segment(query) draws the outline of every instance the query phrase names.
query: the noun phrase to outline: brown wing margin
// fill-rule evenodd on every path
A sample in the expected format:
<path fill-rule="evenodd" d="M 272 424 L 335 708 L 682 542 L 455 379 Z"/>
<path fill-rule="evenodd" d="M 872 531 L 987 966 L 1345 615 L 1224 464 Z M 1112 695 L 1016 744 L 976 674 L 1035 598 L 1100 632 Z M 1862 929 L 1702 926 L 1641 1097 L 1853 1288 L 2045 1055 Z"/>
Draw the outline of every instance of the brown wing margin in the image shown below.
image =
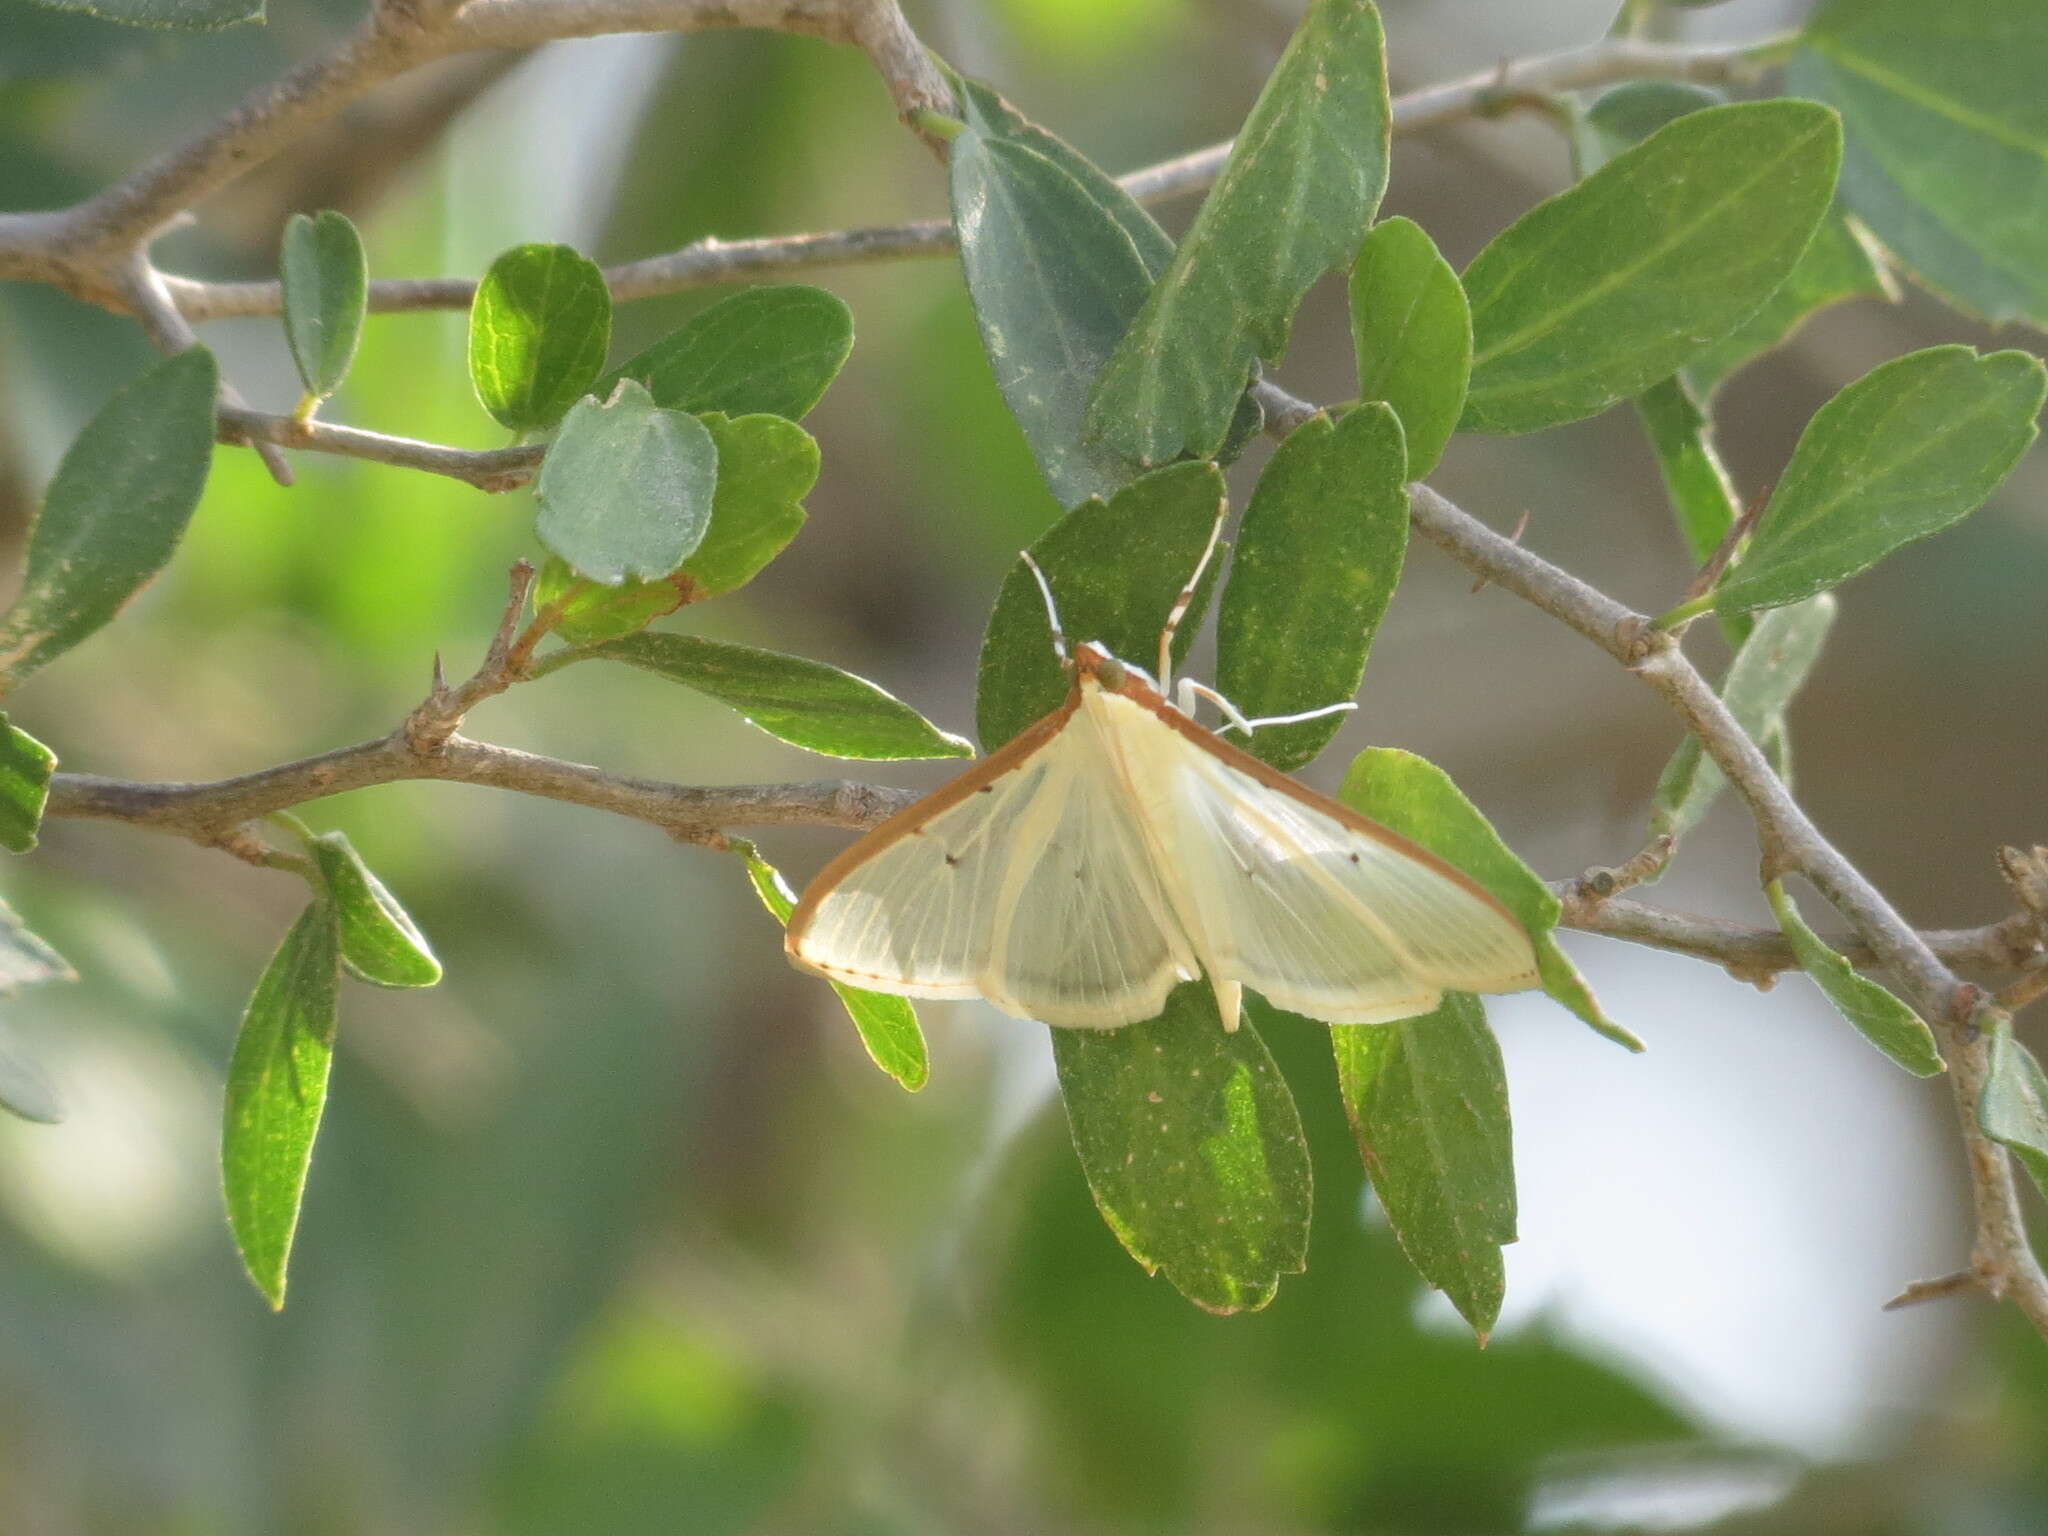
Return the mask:
<path fill-rule="evenodd" d="M 808 884 L 794 908 L 785 930 L 785 951 L 794 965 L 813 974 L 830 975 L 807 964 L 797 953 L 797 947 L 818 905 L 849 873 L 945 811 L 950 810 L 1027 760 L 1063 729 L 1080 705 L 1080 682 L 1077 676 L 1062 704 L 1026 728 L 1003 747 L 918 801 L 881 823 L 834 857 Z"/>
<path fill-rule="evenodd" d="M 1193 743 L 1236 770 L 1307 807 L 1381 843 L 1441 875 L 1473 894 L 1525 932 L 1526 924 L 1489 891 L 1464 872 L 1408 838 L 1303 785 L 1190 719 L 1126 668 L 1121 685 L 1113 691 L 1143 707 Z"/>

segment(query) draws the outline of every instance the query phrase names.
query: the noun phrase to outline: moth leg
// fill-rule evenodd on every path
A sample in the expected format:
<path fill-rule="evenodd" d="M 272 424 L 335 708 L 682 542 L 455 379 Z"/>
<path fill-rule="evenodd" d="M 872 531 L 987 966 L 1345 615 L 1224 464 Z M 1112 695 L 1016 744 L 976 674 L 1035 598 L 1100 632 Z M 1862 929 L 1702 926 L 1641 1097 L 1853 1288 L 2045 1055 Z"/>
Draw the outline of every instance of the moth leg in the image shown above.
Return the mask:
<path fill-rule="evenodd" d="M 1179 626 L 1191 606 L 1203 574 L 1217 549 L 1228 512 L 1227 498 L 1220 505 L 1205 548 L 1169 613 L 1160 633 L 1158 678 L 1160 691 L 1165 692 L 1172 680 L 1171 644 Z"/>

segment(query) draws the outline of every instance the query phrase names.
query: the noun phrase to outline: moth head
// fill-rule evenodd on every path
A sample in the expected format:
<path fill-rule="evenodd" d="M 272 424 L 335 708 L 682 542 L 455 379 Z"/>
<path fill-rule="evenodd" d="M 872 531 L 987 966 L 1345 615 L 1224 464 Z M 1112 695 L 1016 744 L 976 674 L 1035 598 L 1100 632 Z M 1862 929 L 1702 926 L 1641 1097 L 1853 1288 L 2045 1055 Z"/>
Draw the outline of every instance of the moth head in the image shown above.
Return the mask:
<path fill-rule="evenodd" d="M 1122 691 L 1128 678 L 1134 677 L 1149 685 L 1151 680 L 1141 669 L 1117 658 L 1099 641 L 1090 641 L 1077 646 L 1072 665 L 1082 678 L 1091 678 L 1106 691 L 1114 693 Z"/>

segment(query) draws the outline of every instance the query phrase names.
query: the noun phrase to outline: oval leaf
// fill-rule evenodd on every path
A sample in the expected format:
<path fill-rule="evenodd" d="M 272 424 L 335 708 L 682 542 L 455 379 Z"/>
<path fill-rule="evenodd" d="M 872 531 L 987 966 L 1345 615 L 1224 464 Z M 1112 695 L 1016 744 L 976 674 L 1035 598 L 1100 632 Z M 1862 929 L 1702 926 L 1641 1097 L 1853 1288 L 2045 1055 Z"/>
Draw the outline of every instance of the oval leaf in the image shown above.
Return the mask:
<path fill-rule="evenodd" d="M 138 590 L 168 562 L 204 489 L 212 454 L 218 378 L 213 356 L 198 347 L 159 362 L 111 397 L 65 453 L 30 532 L 23 585 L 13 604 L 0 619 L 0 680 L 12 684 L 103 627 Z"/>
<path fill-rule="evenodd" d="M 309 846 L 338 918 L 342 959 L 352 973 L 366 981 L 385 987 L 408 988 L 432 986 L 442 978 L 442 968 L 428 943 L 397 900 L 363 862 L 344 834 L 332 831 L 312 839 Z"/>
<path fill-rule="evenodd" d="M 1050 488 L 1064 506 L 1111 493 L 1138 473 L 1138 466 L 1106 444 L 1084 441 L 1083 426 L 1094 382 L 1146 299 L 1153 275 L 1123 226 L 1069 171 L 1031 147 L 972 129 L 954 139 L 949 150 L 951 200 L 963 271 L 994 377 Z"/>
<path fill-rule="evenodd" d="M 2015 1153 L 2043 1195 L 2048 1197 L 2048 1076 L 2033 1053 L 2013 1036 L 2009 1020 L 1998 1025 L 1992 1033 L 1990 1066 L 1978 1106 L 1978 1121 L 1985 1134 Z"/>
<path fill-rule="evenodd" d="M 871 1061 L 908 1091 L 917 1092 L 929 1079 L 928 1048 L 912 1005 L 903 997 L 871 992 L 831 980 L 829 984 L 850 1017 Z M 729 839 L 730 846 L 744 859 L 754 891 L 777 921 L 786 926 L 797 900 L 779 872 L 760 857 L 753 844 L 744 839 Z"/>
<path fill-rule="evenodd" d="M 344 379 L 357 347 L 367 303 L 367 260 L 360 236 L 347 216 L 329 209 L 313 217 L 295 213 L 286 222 L 280 257 L 283 321 L 289 347 L 306 391 L 318 400 L 331 395 Z"/>
<path fill-rule="evenodd" d="M 9 723 L 5 714 L 0 712 L 0 847 L 17 854 L 30 852 L 36 845 L 50 781 L 58 759 L 45 744 Z"/>
<path fill-rule="evenodd" d="M 1349 279 L 1350 316 L 1358 367 L 1360 400 L 1388 402 L 1398 416 L 1405 435 L 1408 479 L 1421 481 L 1434 469 L 1462 413 L 1471 364 L 1472 334 L 1470 314 L 1462 284 L 1425 231 L 1408 219 L 1395 217 L 1376 226 L 1360 250 Z"/>
<path fill-rule="evenodd" d="M 1992 321 L 2020 318 L 2048 326 L 2048 222 L 2022 212 L 2038 206 L 2048 135 L 2040 81 L 2048 74 L 2048 11 L 2032 0 L 1952 0 L 1932 7 L 1921 0 L 1832 0 L 1809 21 L 1787 72 L 1787 89 L 1825 101 L 1839 110 L 1849 133 L 1841 183 L 1844 201 L 1906 268 L 1952 302 Z"/>
<path fill-rule="evenodd" d="M 1074 1144 L 1099 1210 L 1125 1249 L 1149 1272 L 1159 1272 L 1196 1305 L 1219 1314 L 1260 1308 L 1272 1299 L 1281 1277 L 1305 1268 L 1311 1201 L 1311 1175 L 1306 1143 L 1292 1094 L 1251 1022 L 1226 1035 L 1206 983 L 1177 987 L 1159 1019 L 1114 1030 L 1053 1030 L 1054 1054 Z"/>
<path fill-rule="evenodd" d="M 302 1202 L 311 1153 L 325 1103 L 335 1032 L 340 963 L 339 933 L 333 906 L 322 898 L 311 903 L 294 924 L 257 983 L 241 1023 L 228 1072 L 222 1147 L 222 1170 L 229 1223 L 248 1274 L 275 1309 L 283 1307 L 288 1260 Z"/>
<path fill-rule="evenodd" d="M 751 723 L 782 740 L 822 755 L 869 760 L 922 759 L 973 755 L 969 743 L 937 729 L 908 706 L 868 681 L 823 663 L 696 636 L 645 632 L 596 647 L 554 653 L 535 667 L 536 677 L 578 660 L 609 659 L 637 666 L 706 694 L 733 708 Z"/>
<path fill-rule="evenodd" d="M 1462 430 L 1511 433 L 1532 431 L 1587 417 L 1654 384 L 1754 314 L 1788 277 L 1830 204 L 1842 132 L 1832 112 L 1811 102 L 1781 100 L 1711 108 L 1682 117 L 1574 186 L 1530 211 L 1486 247 L 1464 274 L 1474 333 L 1473 369 Z"/>
<path fill-rule="evenodd" d="M 1428 1283 L 1445 1293 L 1484 1343 L 1497 1320 L 1506 1285 L 1500 1247 L 1517 1239 L 1510 1115 L 1504 1064 L 1480 1002 L 1469 994 L 1451 992 L 1430 1015 L 1385 1025 L 1333 1025 L 1330 1030 L 1341 1095 L 1374 1192 L 1409 1258 Z"/>
<path fill-rule="evenodd" d="M 1086 422 L 1090 435 L 1121 457 L 1153 466 L 1187 454 L 1208 457 L 1222 448 L 1252 370 L 1283 353 L 1295 310 L 1310 286 L 1325 272 L 1351 263 L 1369 229 L 1386 184 L 1390 120 L 1380 19 L 1370 0 L 1314 0 L 1243 126 L 1222 175 L 1101 376 Z"/>
<path fill-rule="evenodd" d="M 1835 207 L 1831 209 L 1788 277 L 1754 315 L 1696 356 L 1685 367 L 1686 382 L 1703 396 L 1710 394 L 1722 379 L 1788 338 L 1806 318 L 1821 309 L 1852 298 L 1870 296 L 1895 301 L 1896 293 L 1872 242 Z M 1681 81 L 1643 80 L 1622 84 L 1603 94 L 1580 119 L 1576 139 L 1581 174 L 1588 173 L 1680 116 L 1724 102 L 1719 92 Z"/>
<path fill-rule="evenodd" d="M 639 383 L 624 379 L 605 403 L 586 397 L 571 408 L 541 466 L 535 489 L 540 506 L 535 529 L 542 542 L 584 577 L 614 587 L 626 578 L 655 579 L 673 572 L 703 541 L 712 515 L 718 470 L 717 441 L 696 416 L 658 407 Z"/>
<path fill-rule="evenodd" d="M 567 245 L 531 244 L 511 248 L 494 260 L 479 285 L 471 310 L 468 350 L 471 379 L 483 405 L 501 425 L 518 432 L 551 427 L 592 387 L 602 369 L 610 338 L 611 299 L 601 270 Z"/>
<path fill-rule="evenodd" d="M 718 476 L 711 521 L 702 542 L 682 566 L 680 575 L 688 578 L 687 600 L 699 600 L 732 591 L 752 580 L 801 530 L 807 515 L 801 503 L 816 482 L 821 457 L 815 439 L 791 421 L 778 415 L 756 414 L 732 418 L 714 412 L 700 417 L 715 442 L 718 456 Z"/>
<path fill-rule="evenodd" d="M 1632 1033 L 1607 1017 L 1553 936 L 1561 908 L 1548 886 L 1509 849 L 1487 821 L 1441 769 L 1414 754 L 1390 748 L 1371 748 L 1356 756 L 1337 795 L 1346 804 L 1433 852 L 1480 883 L 1519 919 L 1531 935 L 1545 992 L 1603 1035 L 1633 1051 L 1643 1046 Z"/>
<path fill-rule="evenodd" d="M 1778 922 L 1803 970 L 1813 979 L 1839 1012 L 1874 1046 L 1910 1074 L 1921 1077 L 1937 1075 L 1946 1069 L 1933 1033 L 1919 1015 L 1880 984 L 1859 974 L 1846 958 L 1831 949 L 1805 923 L 1791 897 L 1777 880 L 1766 884 L 1765 892 Z"/>
<path fill-rule="evenodd" d="M 607 377 L 601 394 L 626 377 L 644 384 L 656 403 L 668 409 L 723 413 L 733 418 L 761 412 L 798 420 L 812 409 L 845 363 L 853 343 L 852 316 L 844 302 L 825 290 L 803 284 L 753 288 L 709 306 L 661 341 L 641 352 Z"/>
<path fill-rule="evenodd" d="M 593 645 L 637 632 L 654 619 L 679 609 L 686 599 L 677 576 L 654 581 L 627 580 L 615 588 L 599 585 L 582 578 L 560 557 L 552 557 L 543 564 L 532 591 L 536 609 L 559 607 L 552 631 L 573 646 Z"/>
<path fill-rule="evenodd" d="M 1781 733 L 1785 712 L 1817 661 L 1836 614 L 1837 603 L 1825 593 L 1806 602 L 1769 612 L 1756 624 L 1731 665 L 1721 691 L 1724 702 L 1744 730 L 1761 746 Z M 1702 753 L 1697 738 L 1689 736 L 1665 768 L 1655 791 L 1651 832 L 1680 839 L 1696 826 L 1726 783 L 1720 768 Z"/>
<path fill-rule="evenodd" d="M 1222 473 L 1211 463 L 1184 463 L 1146 474 L 1108 499 L 1083 502 L 1031 545 L 1031 552 L 1046 575 L 1070 643 L 1095 639 L 1121 658 L 1148 670 L 1156 665 L 1158 637 L 1165 620 L 1205 548 L 1226 495 Z M 977 723 L 984 749 L 992 752 L 1063 701 L 1069 684 L 1055 654 L 1042 594 L 1020 559 L 1003 582 L 981 649 L 977 685 Z M 1175 636 L 1175 663 L 1184 657 L 1201 620 L 1219 561 L 1212 560 L 1202 588 Z"/>
<path fill-rule="evenodd" d="M 1882 365 L 1836 394 L 1809 422 L 1745 555 L 1715 591 L 1717 609 L 1740 612 L 1796 602 L 1854 575 L 1903 545 L 1938 531 L 1973 511 L 1996 489 L 2037 434 L 2036 418 L 2048 393 L 2048 370 L 2029 353 L 2011 350 L 1980 356 L 1964 345 L 1927 348 Z"/>
<path fill-rule="evenodd" d="M 1252 719 L 1298 713 L 1349 700 L 1359 689 L 1371 641 L 1399 582 L 1409 528 L 1402 425 L 1387 404 L 1373 401 L 1348 412 L 1338 424 L 1320 413 L 1288 436 L 1268 462 L 1247 507 L 1219 611 L 1217 689 Z M 1267 762 L 1289 772 L 1316 757 L 1341 728 L 1345 717 L 1335 715 L 1259 729 L 1248 738 L 1233 732 L 1234 739 Z"/>
<path fill-rule="evenodd" d="M 265 19 L 263 0 L 37 0 L 53 10 L 73 12 L 124 25 L 155 30 L 212 31 Z"/>

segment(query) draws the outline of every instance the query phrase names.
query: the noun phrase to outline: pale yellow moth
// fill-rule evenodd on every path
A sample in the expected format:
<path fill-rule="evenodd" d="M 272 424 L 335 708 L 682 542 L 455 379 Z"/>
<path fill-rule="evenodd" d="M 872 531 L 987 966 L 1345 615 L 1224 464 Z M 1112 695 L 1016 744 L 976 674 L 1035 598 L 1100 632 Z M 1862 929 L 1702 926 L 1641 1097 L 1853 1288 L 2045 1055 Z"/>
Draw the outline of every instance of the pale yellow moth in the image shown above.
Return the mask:
<path fill-rule="evenodd" d="M 1333 1023 L 1385 1022 L 1430 1012 L 1446 990 L 1505 993 L 1538 985 L 1535 956 L 1524 927 L 1478 883 L 1404 837 L 1297 783 L 1194 721 L 1195 697 L 1210 697 L 1244 731 L 1306 717 L 1247 721 L 1214 691 L 1185 679 L 1170 700 L 1171 635 L 1193 598 L 1199 565 L 1161 633 L 1159 683 L 1091 641 L 1067 654 L 1049 586 L 1026 554 L 1046 601 L 1055 647 L 1071 681 L 1065 701 L 992 755 L 874 829 L 829 863 L 804 892 L 787 925 L 786 951 L 798 967 L 859 987 L 912 997 L 986 1000 L 1007 1014 L 1056 1026 L 1111 1029 L 1156 1017 L 1174 985 L 1206 975 L 1227 1031 L 1236 1029 L 1245 987 L 1280 1007 Z"/>

